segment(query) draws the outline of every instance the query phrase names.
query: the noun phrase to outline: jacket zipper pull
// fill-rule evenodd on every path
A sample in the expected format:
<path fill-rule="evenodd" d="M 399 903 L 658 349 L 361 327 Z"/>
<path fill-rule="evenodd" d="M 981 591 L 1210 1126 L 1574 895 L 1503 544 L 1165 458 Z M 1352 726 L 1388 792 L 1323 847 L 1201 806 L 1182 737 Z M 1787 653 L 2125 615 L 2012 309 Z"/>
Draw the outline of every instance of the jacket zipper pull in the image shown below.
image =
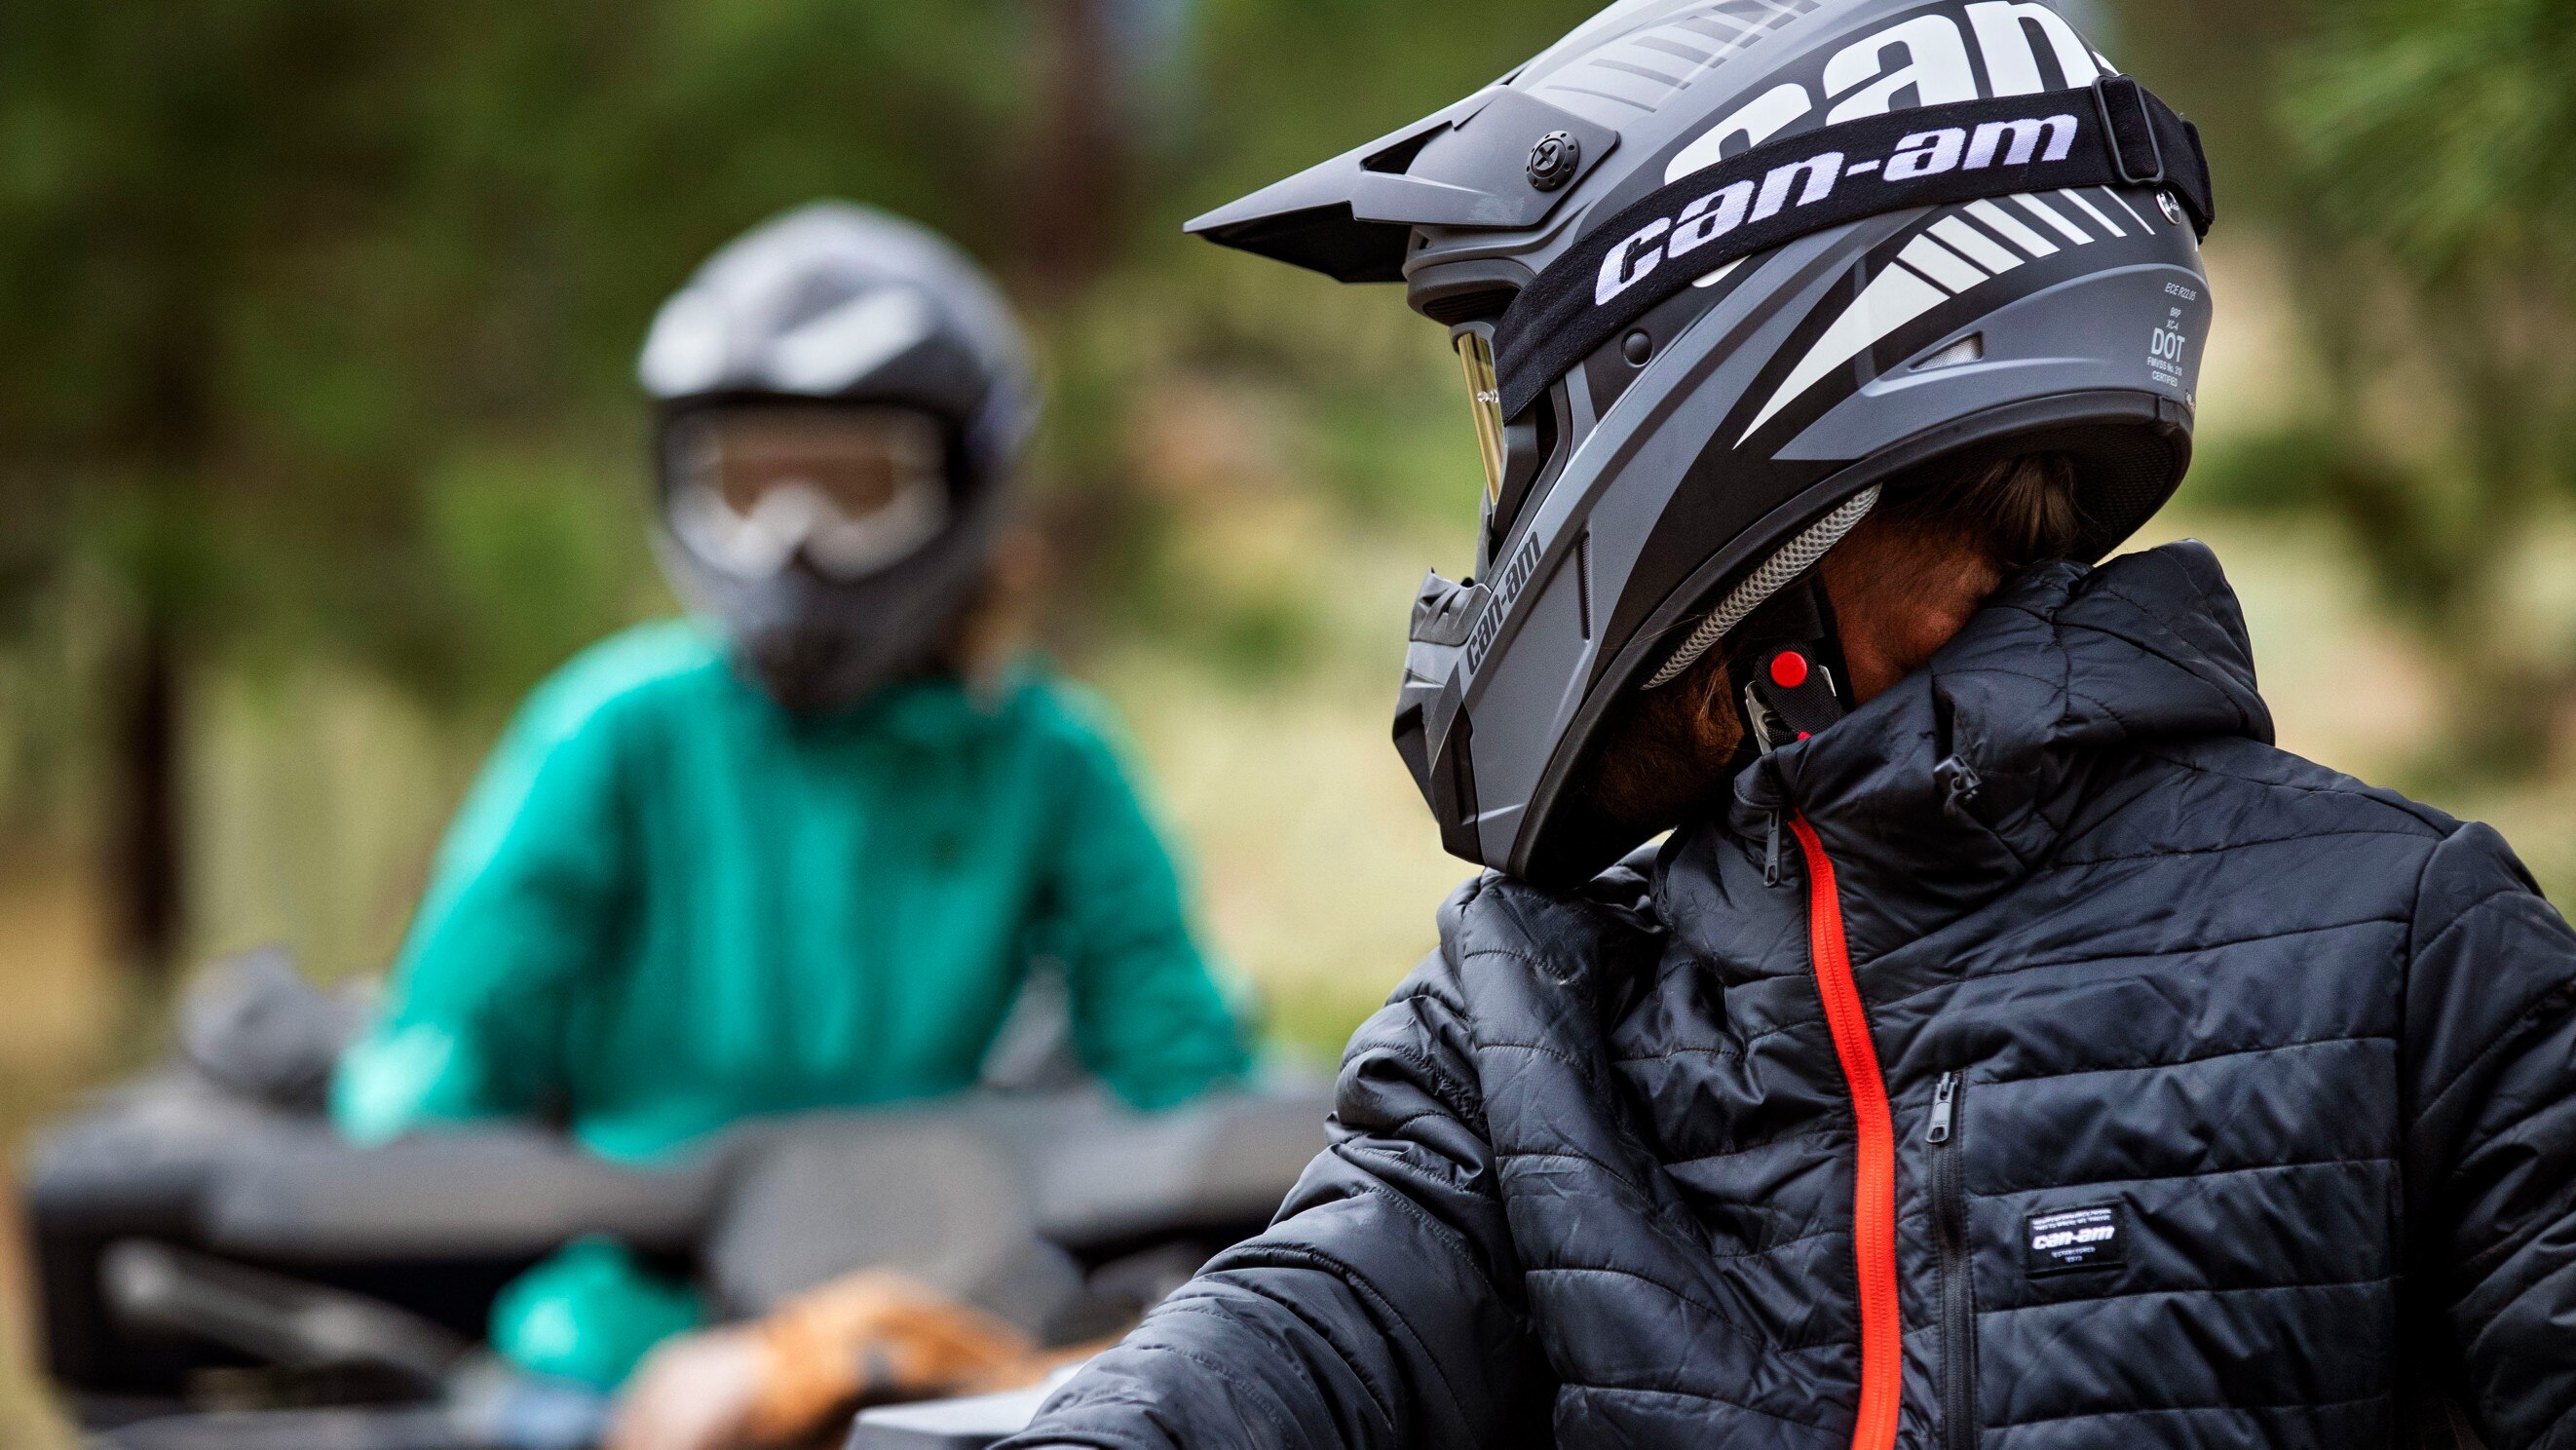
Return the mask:
<path fill-rule="evenodd" d="M 1779 811 L 1769 813 L 1765 871 L 1765 885 L 1776 888 L 1780 883 L 1781 841 L 1781 819 Z"/>
<path fill-rule="evenodd" d="M 1942 1144 L 1950 1140 L 1954 1128 L 1955 1099 L 1958 1083 L 1958 1073 L 1946 1072 L 1938 1082 L 1930 1121 L 1925 1140 L 1932 1144 Z"/>

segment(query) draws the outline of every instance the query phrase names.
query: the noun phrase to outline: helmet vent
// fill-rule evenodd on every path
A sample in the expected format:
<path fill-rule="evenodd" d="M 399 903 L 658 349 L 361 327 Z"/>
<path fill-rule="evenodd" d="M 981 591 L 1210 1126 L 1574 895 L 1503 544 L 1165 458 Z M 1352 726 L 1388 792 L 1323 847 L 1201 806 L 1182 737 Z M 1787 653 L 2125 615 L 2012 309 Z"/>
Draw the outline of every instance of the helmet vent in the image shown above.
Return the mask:
<path fill-rule="evenodd" d="M 1424 149 L 1433 141 L 1451 129 L 1450 123 L 1444 122 L 1403 139 L 1364 158 L 1360 164 L 1363 170 L 1383 174 L 1404 175 Z"/>
<path fill-rule="evenodd" d="M 1971 364 L 1982 361 L 1986 355 L 1981 332 L 1955 342 L 1915 364 L 1912 371 L 1925 372 Z"/>

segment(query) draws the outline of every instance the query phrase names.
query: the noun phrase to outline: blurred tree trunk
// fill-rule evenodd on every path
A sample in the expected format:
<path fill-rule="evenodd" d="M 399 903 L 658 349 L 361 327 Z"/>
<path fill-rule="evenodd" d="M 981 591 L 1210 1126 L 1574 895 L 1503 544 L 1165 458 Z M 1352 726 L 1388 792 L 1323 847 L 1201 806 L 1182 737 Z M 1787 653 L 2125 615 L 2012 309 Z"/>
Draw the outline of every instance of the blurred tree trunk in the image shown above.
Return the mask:
<path fill-rule="evenodd" d="M 1089 297 L 1117 258 L 1136 157 L 1118 7 L 1133 0 L 1031 0 L 1037 20 L 1032 112 L 1025 118 L 1028 215 L 1016 268 L 1048 346 L 1051 400 L 1045 469 L 1050 487 L 1038 505 L 1053 567 L 1072 583 L 1074 597 L 1101 601 L 1122 596 L 1125 556 L 1154 549 L 1159 533 L 1150 503 L 1138 494 L 1130 436 L 1130 382 Z M 1072 616 L 1063 617 L 1051 644 L 1078 651 L 1081 642 L 1062 633 Z"/>
<path fill-rule="evenodd" d="M 204 300 L 213 293 L 196 249 L 183 243 L 158 257 L 149 358 L 129 402 L 128 434 L 139 442 L 141 481 L 127 574 L 135 605 L 120 666 L 110 678 L 111 765 L 110 890 L 122 952 L 151 984 L 166 981 L 177 965 L 187 926 L 185 699 L 189 638 L 185 606 L 197 583 L 189 561 L 202 542 L 188 535 L 203 510 L 191 506 L 211 467 L 217 432 L 211 374 L 218 352 Z M 186 217 L 172 217 L 163 236 L 184 239 Z"/>
<path fill-rule="evenodd" d="M 123 954 L 152 981 L 166 980 L 175 965 L 185 926 L 185 862 L 182 778 L 182 671 L 173 623 L 157 605 L 147 605 L 112 686 L 116 692 L 112 762 L 116 778 L 110 866 L 116 924 Z"/>
<path fill-rule="evenodd" d="M 1035 138 L 1026 264 L 1040 303 L 1052 310 L 1075 302 L 1112 260 L 1120 235 L 1131 156 L 1113 0 L 1037 0 L 1040 30 Z"/>

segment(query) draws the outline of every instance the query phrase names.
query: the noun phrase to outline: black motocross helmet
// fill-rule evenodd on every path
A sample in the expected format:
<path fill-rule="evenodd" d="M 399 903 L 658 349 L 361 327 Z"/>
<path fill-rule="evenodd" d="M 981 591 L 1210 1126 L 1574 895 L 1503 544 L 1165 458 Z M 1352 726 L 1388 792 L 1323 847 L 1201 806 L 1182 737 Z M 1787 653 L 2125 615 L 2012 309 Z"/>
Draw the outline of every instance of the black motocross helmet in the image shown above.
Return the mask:
<path fill-rule="evenodd" d="M 1209 239 L 1356 282 L 1403 282 L 1413 308 L 1450 329 L 1473 400 L 1487 483 L 1476 575 L 1463 585 L 1431 577 L 1417 600 L 1396 737 L 1455 855 L 1547 885 L 1579 883 L 1640 842 L 1577 787 L 1615 706 L 1815 593 L 1811 566 L 1876 503 L 1881 484 L 1921 468 L 2049 451 L 2074 461 L 2090 557 L 2108 553 L 2165 503 L 2187 469 L 2199 363 L 2212 309 L 2198 247 L 2215 211 L 2196 130 L 2095 51 L 2058 10 L 2037 0 L 1621 0 L 1497 83 L 1441 112 L 1190 223 Z M 1849 705 L 1843 681 L 1804 663 L 1746 670 L 1753 726 L 1819 728 Z"/>
<path fill-rule="evenodd" d="M 851 203 L 816 203 L 769 221 L 721 249 L 659 312 L 639 361 L 639 378 L 655 402 L 661 550 L 675 589 L 729 631 L 742 668 L 782 705 L 800 713 L 826 713 L 856 704 L 886 682 L 931 667 L 984 576 L 1037 405 L 1026 339 L 998 289 L 960 250 L 917 224 Z"/>

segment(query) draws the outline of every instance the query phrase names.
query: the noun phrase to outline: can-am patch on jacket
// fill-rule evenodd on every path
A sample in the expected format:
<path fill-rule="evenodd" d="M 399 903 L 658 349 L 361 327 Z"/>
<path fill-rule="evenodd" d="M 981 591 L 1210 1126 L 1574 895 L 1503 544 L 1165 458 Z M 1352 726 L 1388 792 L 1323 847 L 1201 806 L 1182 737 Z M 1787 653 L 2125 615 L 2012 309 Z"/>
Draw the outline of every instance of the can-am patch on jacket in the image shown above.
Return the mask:
<path fill-rule="evenodd" d="M 2498 1450 L 2576 1441 L 2576 942 L 2497 836 L 2272 749 L 2239 609 L 2207 551 L 2184 544 L 2088 569 L 2051 565 L 2011 585 L 1924 672 L 1741 778 L 1729 817 L 1678 832 L 1643 875 L 1616 871 L 1575 900 L 1488 875 L 1444 908 L 1442 945 L 1353 1040 L 1340 1078 L 1336 1133 L 1268 1234 L 1230 1252 L 1055 1397 L 1022 1446 L 1846 1447 L 2385 1446 L 2449 1404 Z"/>

